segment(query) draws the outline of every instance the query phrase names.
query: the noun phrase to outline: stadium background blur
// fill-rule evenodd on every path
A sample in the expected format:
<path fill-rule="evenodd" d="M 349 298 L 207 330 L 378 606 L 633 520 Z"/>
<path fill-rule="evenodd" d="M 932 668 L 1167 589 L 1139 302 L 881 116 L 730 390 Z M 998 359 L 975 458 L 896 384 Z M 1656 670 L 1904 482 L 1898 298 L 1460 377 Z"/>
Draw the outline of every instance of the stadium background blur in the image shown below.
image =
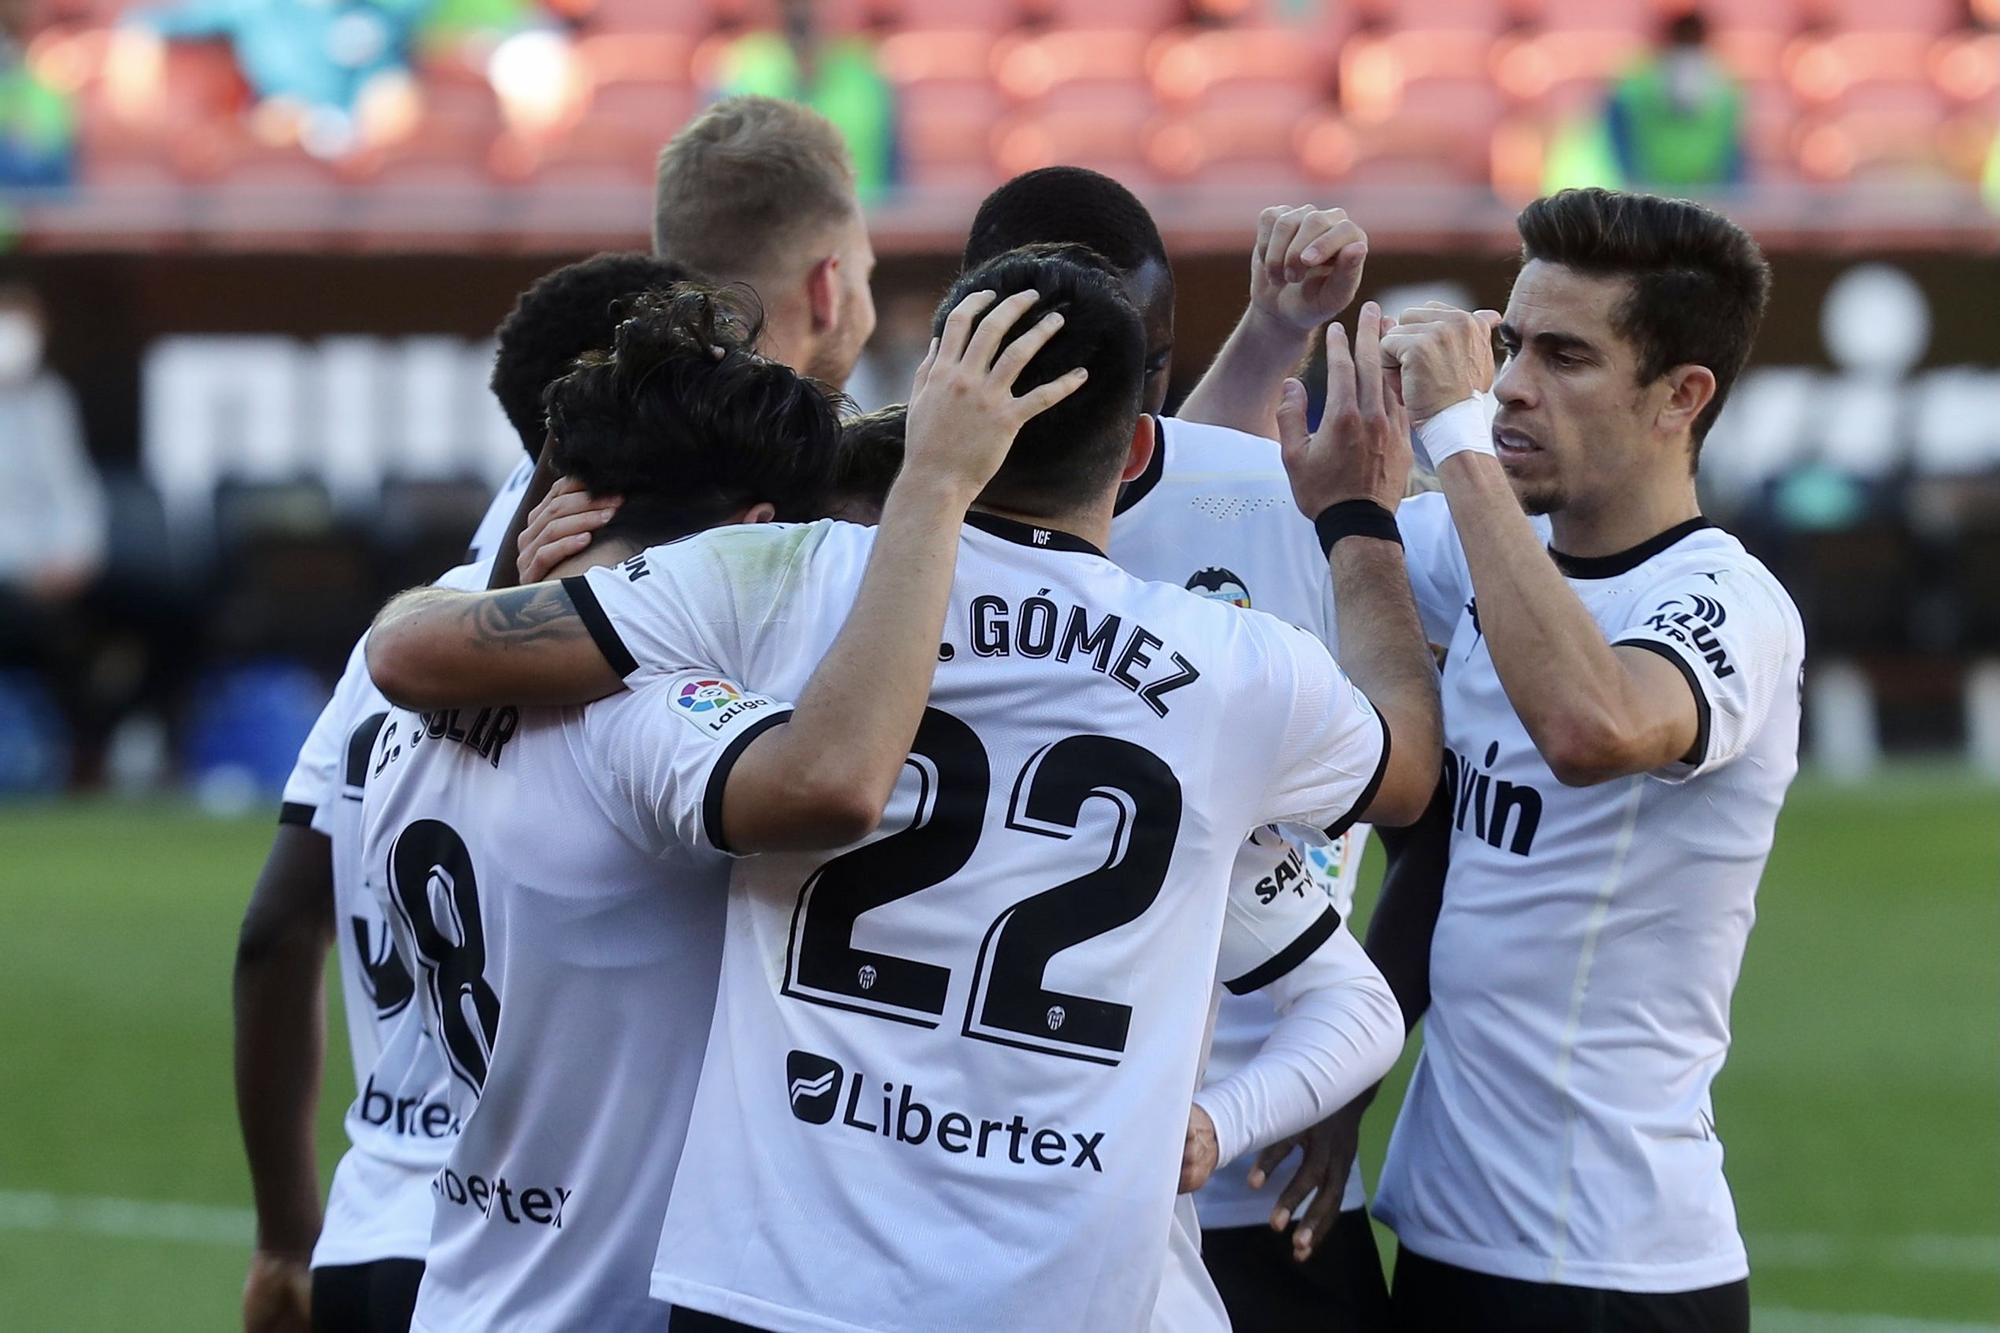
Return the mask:
<path fill-rule="evenodd" d="M 1161 221 L 1180 285 L 1176 394 L 1187 390 L 1243 304 L 1245 257 L 1259 207 L 1312 200 L 1345 206 L 1371 235 L 1365 297 L 1504 303 L 1519 203 L 1561 184 L 1626 184 L 1706 197 L 1750 227 L 1772 256 L 1776 292 L 1755 357 L 1704 453 L 1704 503 L 1789 585 L 1809 626 L 1807 766 L 1781 825 L 1737 1006 L 1737 1047 L 1717 1098 L 1753 1265 L 1759 1327 L 1894 1332 L 1996 1327 L 2000 1312 L 2000 213 L 2000 0 L 1716 0 L 1693 32 L 1654 0 L 712 0 L 167 0 L 152 6 L 53 0 L 0 7 L 0 340 L 0 527 L 0 851 L 7 925 L 0 932 L 0 1282 L 13 1328 L 226 1328 L 251 1225 L 229 1094 L 227 980 L 235 922 L 266 841 L 275 792 L 349 645 L 385 594 L 447 568 L 520 446 L 484 390 L 492 328 L 534 276 L 593 250 L 645 248 L 657 147 L 719 91 L 806 92 L 850 134 L 871 214 L 881 325 L 851 388 L 865 407 L 900 398 L 979 197 L 1018 170 L 1076 161 L 1130 183 Z M 328 1170 L 349 1086 L 336 1057 L 322 1104 Z M 3 344 L 44 326 L 42 361 Z"/>

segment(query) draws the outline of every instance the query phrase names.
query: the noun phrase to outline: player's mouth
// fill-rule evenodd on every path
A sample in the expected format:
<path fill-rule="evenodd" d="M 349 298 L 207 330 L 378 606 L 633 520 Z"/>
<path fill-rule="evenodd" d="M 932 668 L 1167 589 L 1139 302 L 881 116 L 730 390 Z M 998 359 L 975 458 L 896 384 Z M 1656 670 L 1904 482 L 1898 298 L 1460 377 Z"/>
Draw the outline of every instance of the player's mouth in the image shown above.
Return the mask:
<path fill-rule="evenodd" d="M 1515 428 L 1495 425 L 1492 435 L 1497 455 L 1503 463 L 1510 461 L 1521 461 L 1542 452 L 1542 446 L 1529 435 Z"/>

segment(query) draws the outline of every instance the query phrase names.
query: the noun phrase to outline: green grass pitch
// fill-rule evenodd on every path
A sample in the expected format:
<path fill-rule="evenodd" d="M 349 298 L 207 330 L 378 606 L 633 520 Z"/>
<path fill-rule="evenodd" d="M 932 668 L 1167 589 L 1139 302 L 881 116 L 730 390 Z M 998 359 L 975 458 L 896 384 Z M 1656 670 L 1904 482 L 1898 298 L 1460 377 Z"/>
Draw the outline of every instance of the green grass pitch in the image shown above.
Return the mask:
<path fill-rule="evenodd" d="M 1735 1007 L 1736 1046 L 1715 1095 L 1751 1262 L 1759 1329 L 1897 1333 L 1993 1328 L 2000 1319 L 2000 792 L 1952 772 L 1907 770 L 1858 790 L 1801 781 L 1782 821 Z M 21 1330 L 223 1330 L 234 1326 L 248 1233 L 247 1192 L 229 1085 L 229 971 L 236 921 L 269 837 L 266 821 L 215 821 L 178 806 L 89 804 L 0 808 L 0 908 L 0 1323 Z M 336 1011 L 322 1125 L 322 1172 L 329 1172 L 341 1146 L 338 1113 L 351 1090 Z M 1390 1117 L 1376 1115 L 1367 1152 L 1371 1178 Z"/>

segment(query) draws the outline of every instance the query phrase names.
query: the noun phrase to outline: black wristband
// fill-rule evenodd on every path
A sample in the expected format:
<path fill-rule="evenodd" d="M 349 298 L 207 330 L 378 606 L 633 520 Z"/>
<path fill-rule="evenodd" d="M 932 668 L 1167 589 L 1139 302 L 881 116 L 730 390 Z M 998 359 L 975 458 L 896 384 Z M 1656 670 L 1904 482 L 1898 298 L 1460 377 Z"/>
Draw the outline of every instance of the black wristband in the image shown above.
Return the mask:
<path fill-rule="evenodd" d="M 1375 501 L 1364 499 L 1354 499 L 1333 504 L 1319 514 L 1314 523 L 1323 552 L 1330 556 L 1333 547 L 1340 539 L 1350 536 L 1367 536 L 1402 544 L 1400 530 L 1392 512 Z"/>

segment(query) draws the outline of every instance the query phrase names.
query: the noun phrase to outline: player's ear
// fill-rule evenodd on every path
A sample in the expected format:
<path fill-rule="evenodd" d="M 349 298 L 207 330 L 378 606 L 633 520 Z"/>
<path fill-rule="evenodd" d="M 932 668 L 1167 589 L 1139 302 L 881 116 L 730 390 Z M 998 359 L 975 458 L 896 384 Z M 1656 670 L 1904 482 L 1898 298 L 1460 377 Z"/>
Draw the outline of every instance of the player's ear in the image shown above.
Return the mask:
<path fill-rule="evenodd" d="M 1665 434 L 1676 435 L 1691 429 L 1695 421 L 1713 399 L 1716 391 L 1716 378 L 1709 368 L 1696 364 L 1687 364 L 1670 368 L 1663 377 L 1667 390 L 1656 419 L 1658 428 Z"/>
<path fill-rule="evenodd" d="M 1157 443 L 1153 416 L 1148 413 L 1140 413 L 1135 424 L 1126 462 L 1120 474 L 1121 483 L 1131 481 L 1143 474 L 1151 462 Z"/>
<path fill-rule="evenodd" d="M 819 334 L 833 328 L 838 319 L 840 310 L 839 259 L 838 255 L 829 255 L 816 262 L 808 272 L 806 280 L 806 291 L 813 332 Z"/>
<path fill-rule="evenodd" d="M 768 502 L 759 502 L 750 506 L 731 518 L 727 522 L 742 524 L 760 524 L 774 521 L 776 512 L 774 505 Z"/>

